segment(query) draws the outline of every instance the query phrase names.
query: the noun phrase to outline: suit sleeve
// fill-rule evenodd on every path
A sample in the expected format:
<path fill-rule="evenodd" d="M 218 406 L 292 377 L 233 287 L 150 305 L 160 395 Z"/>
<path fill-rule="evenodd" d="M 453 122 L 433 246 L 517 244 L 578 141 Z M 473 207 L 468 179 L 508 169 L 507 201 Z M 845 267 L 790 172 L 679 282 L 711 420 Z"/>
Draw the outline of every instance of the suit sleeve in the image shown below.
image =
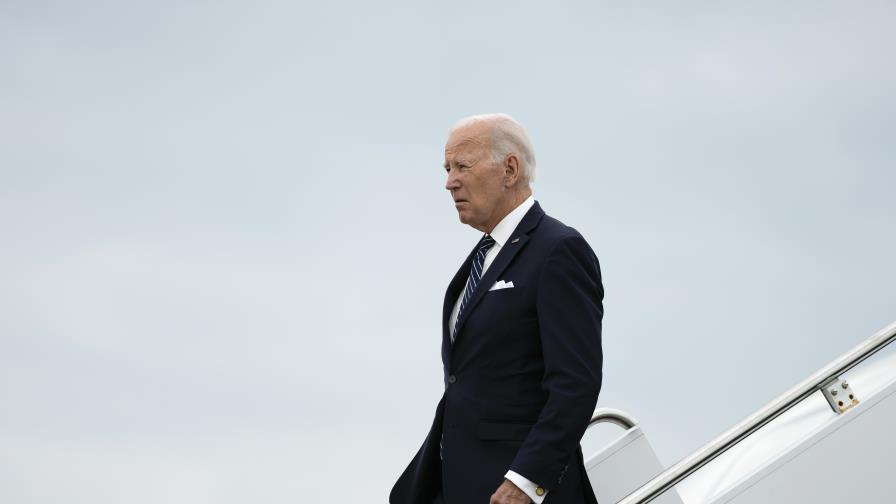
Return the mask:
<path fill-rule="evenodd" d="M 547 400 L 539 416 L 519 450 L 509 469 L 540 485 L 547 490 L 559 484 L 593 414 L 601 386 L 602 374 L 601 326 L 603 311 L 603 290 L 598 259 L 583 238 L 577 233 L 560 240 L 546 260 L 539 278 L 536 306 L 544 364 L 542 387 L 547 393 Z"/>

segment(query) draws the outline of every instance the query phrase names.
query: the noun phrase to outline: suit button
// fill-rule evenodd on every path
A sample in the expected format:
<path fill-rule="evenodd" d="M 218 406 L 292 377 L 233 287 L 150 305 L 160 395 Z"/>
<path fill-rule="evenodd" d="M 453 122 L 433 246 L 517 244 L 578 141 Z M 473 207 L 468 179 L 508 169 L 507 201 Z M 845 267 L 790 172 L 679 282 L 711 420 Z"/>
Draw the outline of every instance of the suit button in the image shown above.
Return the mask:
<path fill-rule="evenodd" d="M 450 375 L 448 378 L 448 383 L 452 384 L 456 382 L 456 378 L 454 375 Z"/>

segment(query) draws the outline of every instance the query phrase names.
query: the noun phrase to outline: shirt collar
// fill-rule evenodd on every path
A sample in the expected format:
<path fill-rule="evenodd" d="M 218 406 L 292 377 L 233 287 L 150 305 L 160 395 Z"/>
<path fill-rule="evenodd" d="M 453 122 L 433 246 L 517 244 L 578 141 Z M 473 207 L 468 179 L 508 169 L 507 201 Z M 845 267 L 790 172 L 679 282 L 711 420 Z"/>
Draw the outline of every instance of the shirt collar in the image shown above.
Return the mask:
<path fill-rule="evenodd" d="M 527 199 L 504 217 L 495 227 L 489 235 L 493 238 L 499 247 L 502 247 L 510 237 L 528 211 L 535 204 L 534 196 L 530 195 Z"/>

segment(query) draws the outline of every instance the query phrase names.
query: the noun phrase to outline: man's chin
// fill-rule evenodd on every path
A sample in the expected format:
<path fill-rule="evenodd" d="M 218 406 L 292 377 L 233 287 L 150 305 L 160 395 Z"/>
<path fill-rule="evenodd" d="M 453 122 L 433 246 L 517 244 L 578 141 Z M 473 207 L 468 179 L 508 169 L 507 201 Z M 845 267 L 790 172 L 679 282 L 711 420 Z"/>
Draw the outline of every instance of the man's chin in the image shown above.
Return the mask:
<path fill-rule="evenodd" d="M 469 215 L 459 212 L 458 218 L 461 223 L 469 226 L 477 230 L 486 232 L 482 230 L 485 229 L 472 221 Z"/>

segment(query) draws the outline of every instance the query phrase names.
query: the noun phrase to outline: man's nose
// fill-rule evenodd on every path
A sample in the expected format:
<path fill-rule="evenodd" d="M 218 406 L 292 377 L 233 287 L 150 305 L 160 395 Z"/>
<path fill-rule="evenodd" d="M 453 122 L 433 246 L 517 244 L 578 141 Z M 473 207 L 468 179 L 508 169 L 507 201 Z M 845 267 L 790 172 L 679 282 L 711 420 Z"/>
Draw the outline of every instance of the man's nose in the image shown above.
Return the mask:
<path fill-rule="evenodd" d="M 456 172 L 453 170 L 449 170 L 447 176 L 445 188 L 450 191 L 451 191 L 460 187 L 460 184 L 456 176 Z"/>

